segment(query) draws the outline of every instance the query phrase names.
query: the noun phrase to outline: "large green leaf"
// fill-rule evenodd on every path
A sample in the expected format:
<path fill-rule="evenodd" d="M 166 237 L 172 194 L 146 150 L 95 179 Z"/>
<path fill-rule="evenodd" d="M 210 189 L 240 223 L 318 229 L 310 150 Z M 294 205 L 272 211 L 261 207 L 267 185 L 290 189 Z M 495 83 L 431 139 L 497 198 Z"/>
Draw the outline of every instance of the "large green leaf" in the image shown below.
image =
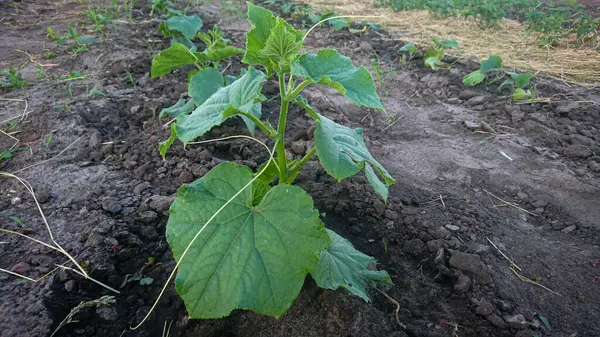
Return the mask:
<path fill-rule="evenodd" d="M 181 114 L 188 114 L 192 112 L 197 106 L 192 98 L 187 103 L 184 98 L 180 98 L 174 105 L 167 108 L 164 108 L 160 111 L 159 118 L 160 119 L 166 116 L 171 117 L 175 117 Z"/>
<path fill-rule="evenodd" d="M 175 43 L 165 50 L 164 50 L 154 57 L 152 61 L 151 72 L 151 77 L 153 78 L 162 76 L 168 74 L 173 69 L 177 67 L 196 63 L 198 59 L 194 53 L 192 53 L 184 44 Z"/>
<path fill-rule="evenodd" d="M 502 67 L 502 60 L 500 56 L 492 55 L 489 58 L 481 62 L 480 69 L 480 71 L 484 74 L 490 72 L 495 72 L 499 71 Z"/>
<path fill-rule="evenodd" d="M 182 115 L 178 117 L 176 125 L 177 138 L 185 144 L 201 136 L 215 126 L 219 125 L 228 117 L 236 115 L 240 112 L 249 113 L 254 109 L 260 109 L 260 93 L 265 76 L 262 72 L 251 67 L 244 75 L 230 85 L 219 89 L 201 105 L 189 115 Z"/>
<path fill-rule="evenodd" d="M 174 30 L 178 31 L 185 37 L 189 39 L 193 39 L 198 31 L 202 27 L 203 23 L 201 19 L 198 15 L 193 15 L 191 16 L 175 16 L 167 19 L 166 23 L 168 30 Z"/>
<path fill-rule="evenodd" d="M 266 67 L 269 75 L 275 70 L 275 60 L 271 60 L 263 54 L 263 49 L 265 49 L 270 38 L 272 40 L 270 49 L 276 42 L 281 36 L 275 36 L 281 33 L 281 27 L 279 31 L 274 30 L 277 26 L 284 27 L 283 32 L 295 35 L 295 42 L 300 42 L 303 36 L 303 32 L 296 30 L 290 25 L 282 19 L 274 16 L 272 12 L 248 2 L 248 18 L 254 27 L 246 35 L 246 52 L 242 62 L 252 65 L 262 65 Z"/>
<path fill-rule="evenodd" d="M 350 242 L 333 231 L 327 230 L 332 242 L 330 246 L 324 251 L 320 255 L 316 268 L 311 273 L 311 275 L 319 287 L 334 290 L 341 287 L 369 302 L 367 291 L 367 286 L 380 286 L 387 288 L 392 285 L 391 279 L 386 271 L 382 271 L 370 270 L 376 263 L 375 259 L 356 250 Z"/>
<path fill-rule="evenodd" d="M 468 86 L 474 86 L 480 83 L 485 79 L 485 75 L 479 70 L 475 70 L 477 71 L 472 72 L 464 77 L 463 80 L 463 84 L 467 85 Z"/>
<path fill-rule="evenodd" d="M 194 74 L 190 79 L 188 83 L 188 95 L 193 98 L 197 106 L 201 105 L 224 85 L 224 80 L 222 74 L 217 69 L 210 67 L 201 70 Z"/>
<path fill-rule="evenodd" d="M 351 129 L 336 123 L 319 114 L 315 134 L 315 148 L 321 164 L 327 173 L 334 178 L 339 181 L 355 174 L 364 169 L 367 179 L 376 192 L 383 200 L 387 200 L 388 194 L 388 187 L 396 182 L 377 160 L 376 161 L 369 152 L 364 142 L 362 128 Z M 382 182 L 373 169 L 375 168 L 384 181 Z"/>
<path fill-rule="evenodd" d="M 243 113 L 250 113 L 260 118 L 261 99 L 265 98 L 261 95 L 262 84 L 265 79 L 265 75 L 260 71 L 250 67 L 245 74 L 231 84 L 227 86 L 220 88 L 203 103 L 199 106 L 189 115 L 179 115 L 176 122 L 171 129 L 171 137 L 167 141 L 160 144 L 159 148 L 163 159 L 166 152 L 176 138 L 182 141 L 184 145 L 203 135 L 213 127 L 219 125 L 228 118 Z M 244 119 L 252 134 L 254 131 L 255 126 L 250 119 Z"/>
<path fill-rule="evenodd" d="M 329 49 L 318 50 L 317 55 L 311 54 L 306 54 L 301 56 L 292 63 L 291 70 L 292 74 L 320 84 L 334 88 L 344 95 L 350 100 L 359 106 L 363 106 L 380 109 L 383 109 L 376 91 L 373 80 L 367 69 L 362 66 L 359 68 L 354 67 L 350 58 L 340 55 L 337 51 Z"/>
<path fill-rule="evenodd" d="M 264 315 L 281 316 L 291 305 L 301 289 L 306 275 L 315 268 L 319 254 L 329 245 L 330 240 L 308 194 L 297 186 L 279 185 L 268 190 L 258 205 L 254 199 L 253 186 L 247 188 L 218 214 L 193 243 L 179 266 L 175 283 L 177 291 L 183 299 L 190 317 L 207 319 L 227 316 L 235 309 L 248 309 Z M 252 173 L 248 168 L 230 163 L 223 163 L 214 168 L 199 180 L 181 187 L 171 209 L 166 231 L 166 235 L 175 259 L 179 260 L 186 248 L 203 225 L 230 199 L 252 179 Z"/>

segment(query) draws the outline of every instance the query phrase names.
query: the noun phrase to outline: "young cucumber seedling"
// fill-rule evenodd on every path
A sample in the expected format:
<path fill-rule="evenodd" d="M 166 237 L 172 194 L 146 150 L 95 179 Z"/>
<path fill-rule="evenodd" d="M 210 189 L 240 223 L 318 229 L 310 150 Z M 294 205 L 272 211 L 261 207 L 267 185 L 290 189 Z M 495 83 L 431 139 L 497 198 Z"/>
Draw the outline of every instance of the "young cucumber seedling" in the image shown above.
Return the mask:
<path fill-rule="evenodd" d="M 190 317 L 206 319 L 228 316 L 233 309 L 248 309 L 264 315 L 280 316 L 286 312 L 300 291 L 307 274 L 311 274 L 318 286 L 329 289 L 345 288 L 368 302 L 367 287 L 372 286 L 386 287 L 392 284 L 388 273 L 373 269 L 376 260 L 355 250 L 349 242 L 332 231 L 325 229 L 311 198 L 301 187 L 291 185 L 300 170 L 315 153 L 326 172 L 339 181 L 363 171 L 372 188 L 383 200 L 387 199 L 389 186 L 395 181 L 367 150 L 361 129 L 351 129 L 336 123 L 315 111 L 299 94 L 308 86 L 318 84 L 332 87 L 359 106 L 383 110 L 371 76 L 363 66 L 356 68 L 348 58 L 331 49 L 320 50 L 315 54 L 299 54 L 306 35 L 269 11 L 248 2 L 248 17 L 254 28 L 246 34 L 246 48 L 242 62 L 249 66 L 237 80 L 225 86 L 221 73 L 214 68 L 201 69 L 194 77 L 201 83 L 191 95 L 198 106 L 191 112 L 179 114 L 171 127 L 171 137 L 159 147 L 163 157 L 176 138 L 187 145 L 231 117 L 242 117 L 253 135 L 256 127 L 272 140 L 274 147 L 267 162 L 255 174 L 250 168 L 229 162 L 219 164 L 201 178 L 180 188 L 177 197 L 171 206 L 166 235 L 177 264 L 176 289 L 184 301 Z M 300 105 L 316 123 L 314 147 L 300 160 L 289 160 L 285 155 L 285 128 L 290 104 Z M 280 94 L 279 122 L 276 129 L 261 119 L 262 85 L 271 76 L 278 78 Z M 179 66 L 196 58 L 187 49 L 161 60 L 161 67 Z"/>

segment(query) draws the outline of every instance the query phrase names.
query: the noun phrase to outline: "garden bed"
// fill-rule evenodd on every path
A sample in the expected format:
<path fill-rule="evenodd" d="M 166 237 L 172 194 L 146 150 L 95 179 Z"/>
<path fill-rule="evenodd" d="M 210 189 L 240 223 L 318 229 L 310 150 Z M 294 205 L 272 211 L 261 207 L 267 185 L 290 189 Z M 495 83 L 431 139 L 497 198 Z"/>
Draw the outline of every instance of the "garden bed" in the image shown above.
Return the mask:
<path fill-rule="evenodd" d="M 452 70 L 433 72 L 416 59 L 398 69 L 402 42 L 385 32 L 367 30 L 365 34 L 316 28 L 304 45 L 310 50 L 334 48 L 359 64 L 371 64 L 376 52 L 383 75 L 378 91 L 387 114 L 356 107 L 327 87 L 310 87 L 305 95 L 322 115 L 348 127 L 363 127 L 368 148 L 397 181 L 386 205 L 375 194 L 361 175 L 337 183 L 313 160 L 301 172 L 296 182 L 313 197 L 326 225 L 348 238 L 358 249 L 376 258 L 395 282 L 388 295 L 401 305 L 396 322 L 395 304 L 374 290 L 370 304 L 344 291 L 318 289 L 310 276 L 290 311 L 278 319 L 237 310 L 228 319 L 188 320 L 183 302 L 170 286 L 152 316 L 139 330 L 130 331 L 146 314 L 175 264 L 165 237 L 169 206 L 179 186 L 201 177 L 222 161 L 233 161 L 255 169 L 269 157 L 262 147 L 250 141 L 230 140 L 185 149 L 177 143 L 162 161 L 156 146 L 170 134 L 157 112 L 175 103 L 186 89 L 186 72 L 178 72 L 159 79 L 150 79 L 151 57 L 169 44 L 156 30 L 159 20 L 142 1 L 134 6 L 132 20 L 120 19 L 117 29 L 75 57 L 62 52 L 56 60 L 42 61 L 47 27 L 66 32 L 69 23 L 81 20 L 85 5 L 67 1 L 53 7 L 44 1 L 0 3 L 0 10 L 7 14 L 0 24 L 2 69 L 22 63 L 30 58 L 16 48 L 38 57 L 37 62 L 58 64 L 45 68 L 46 74 L 59 76 L 77 71 L 86 78 L 36 81 L 35 66 L 31 62 L 22 69 L 24 77 L 37 84 L 3 94 L 2 98 L 27 100 L 27 116 L 20 101 L 0 101 L 0 120 L 13 119 L 20 149 L 0 169 L 10 173 L 40 163 L 17 174 L 30 182 L 59 244 L 86 265 L 90 276 L 120 291 L 119 296 L 68 271 L 57 271 L 36 284 L 0 273 L 0 330 L 3 336 L 49 336 L 80 302 L 115 295 L 115 305 L 83 310 L 75 318 L 79 321 L 64 326 L 54 336 L 160 336 L 166 325 L 171 336 L 599 336 L 600 110 L 598 89 L 569 86 L 540 75 L 535 78 L 539 98 L 547 98 L 547 103 L 517 104 L 492 88 L 465 88 L 461 78 L 478 67 L 475 62 L 460 60 L 452 64 Z M 0 217 L 2 226 L 47 241 L 47 234 L 33 200 L 15 180 L 0 179 Z M 0 267 L 38 277 L 64 263 L 64 257 L 24 239 L 1 235 Z M 244 48 L 244 35 L 251 26 L 244 17 L 216 4 L 188 10 L 203 17 L 205 30 L 217 22 L 234 46 Z M 287 136 L 292 145 L 288 151 L 299 158 L 314 138 L 307 130 L 313 123 L 298 109 L 291 109 Z M 276 82 L 266 82 L 266 95 L 274 99 L 263 106 L 263 114 L 274 125 L 277 117 Z M 246 133 L 240 121 L 230 121 L 212 131 L 205 139 Z M 500 250 L 522 269 L 516 272 L 539 285 L 520 280 Z M 491 129 L 472 131 L 464 121 L 485 122 Z M 137 273 L 153 280 L 149 286 L 136 281 L 124 282 Z M 241 58 L 235 58 L 228 72 L 239 72 Z M 12 139 L 0 135 L 2 146 L 11 147 Z M 105 95 L 90 96 L 90 87 Z"/>

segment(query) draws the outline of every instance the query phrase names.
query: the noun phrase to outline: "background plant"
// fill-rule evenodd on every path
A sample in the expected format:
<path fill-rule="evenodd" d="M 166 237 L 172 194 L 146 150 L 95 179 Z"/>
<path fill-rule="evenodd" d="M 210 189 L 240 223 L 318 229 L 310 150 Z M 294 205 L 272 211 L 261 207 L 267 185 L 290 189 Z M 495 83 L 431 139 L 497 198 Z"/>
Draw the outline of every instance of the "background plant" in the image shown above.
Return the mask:
<path fill-rule="evenodd" d="M 461 16 L 474 18 L 482 28 L 497 27 L 499 21 L 504 18 L 517 19 L 528 25 L 531 32 L 538 32 L 540 42 L 545 45 L 552 44 L 566 38 L 573 38 L 579 44 L 598 43 L 597 38 L 600 25 L 600 18 L 594 18 L 589 14 L 584 6 L 573 0 L 566 1 L 516 0 L 474 0 L 470 1 L 462 0 L 379 0 L 375 5 L 379 7 L 390 7 L 395 11 L 418 10 L 427 10 L 434 15 L 444 17 L 454 17 Z"/>
<path fill-rule="evenodd" d="M 176 139 L 189 144 L 226 120 L 235 116 L 245 118 L 268 137 L 273 145 L 269 158 L 255 174 L 247 167 L 227 162 L 217 166 L 195 182 L 181 187 L 171 209 L 167 229 L 167 238 L 177 262 L 176 290 L 183 298 L 191 318 L 217 318 L 229 315 L 233 309 L 248 309 L 265 315 L 280 316 L 289 308 L 302 287 L 306 275 L 310 273 L 320 287 L 331 289 L 343 287 L 366 300 L 368 286 L 389 286 L 390 278 L 386 272 L 373 270 L 374 259 L 355 250 L 349 242 L 333 232 L 325 229 L 309 195 L 299 187 L 292 185 L 300 169 L 316 154 L 325 171 L 338 181 L 362 172 L 378 195 L 386 201 L 389 186 L 395 182 L 389 174 L 369 153 L 364 142 L 361 129 L 351 129 L 336 123 L 315 111 L 300 95 L 307 86 L 317 84 L 328 86 L 337 90 L 356 105 L 383 110 L 371 76 L 363 66 L 356 68 L 348 58 L 333 50 L 325 49 L 313 54 L 299 54 L 306 34 L 264 9 L 248 2 L 248 17 L 253 26 L 246 36 L 246 48 L 243 60 L 249 66 L 237 80 L 223 87 L 203 87 L 204 99 L 194 111 L 180 114 L 171 126 L 171 137 L 159 147 L 163 156 Z M 316 125 L 314 146 L 301 160 L 291 160 L 285 157 L 285 130 L 290 105 L 297 105 L 306 111 Z M 261 93 L 263 83 L 270 77 L 277 77 L 280 93 L 279 121 L 276 129 L 261 119 L 261 103 L 267 98 Z M 208 73 L 208 67 L 195 75 L 217 76 L 217 72 Z M 254 67 L 266 69 L 266 73 Z"/>
<path fill-rule="evenodd" d="M 427 49 L 424 55 L 424 65 L 434 70 L 438 70 L 443 69 L 449 70 L 450 66 L 443 62 L 446 55 L 445 53 L 445 49 L 459 49 L 458 43 L 454 40 L 440 40 L 435 37 L 430 38 L 434 42 L 434 46 Z"/>
<path fill-rule="evenodd" d="M 470 86 L 475 86 L 483 82 L 491 75 L 492 77 L 488 83 L 488 85 L 503 79 L 505 80 L 498 86 L 498 92 L 508 88 L 514 100 L 521 100 L 526 98 L 533 97 L 533 95 L 531 91 L 526 88 L 530 85 L 530 79 L 534 76 L 529 73 L 519 73 L 508 71 L 504 71 L 502 68 L 502 60 L 500 56 L 493 55 L 481 62 L 480 69 L 470 73 L 463 78 L 463 84 Z"/>
<path fill-rule="evenodd" d="M 159 117 L 161 118 L 165 116 L 174 117 L 182 113 L 189 113 L 207 99 L 213 91 L 227 84 L 227 80 L 231 80 L 231 77 L 223 77 L 219 70 L 221 62 L 234 56 L 245 53 L 241 49 L 228 45 L 229 40 L 224 37 L 220 29 L 216 26 L 206 33 L 197 32 L 202 26 L 202 20 L 196 15 L 196 19 L 187 17 L 168 22 L 172 18 L 159 25 L 159 31 L 178 32 L 188 41 L 191 46 L 177 42 L 177 40 L 171 40 L 172 45 L 155 56 L 152 61 L 151 74 L 152 78 L 164 76 L 176 68 L 193 65 L 195 69 L 188 71 L 188 94 L 190 98 L 186 101 L 183 97 L 172 106 L 161 110 Z M 196 47 L 189 37 L 197 37 L 204 43 L 205 48 L 202 52 L 198 52 Z"/>

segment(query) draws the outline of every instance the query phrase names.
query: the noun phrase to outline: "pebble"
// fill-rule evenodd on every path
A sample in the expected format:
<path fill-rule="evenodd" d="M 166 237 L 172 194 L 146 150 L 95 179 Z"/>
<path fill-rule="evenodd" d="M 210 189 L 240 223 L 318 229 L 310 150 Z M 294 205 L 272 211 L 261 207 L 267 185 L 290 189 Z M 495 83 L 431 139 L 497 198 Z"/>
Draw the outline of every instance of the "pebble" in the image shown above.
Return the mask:
<path fill-rule="evenodd" d="M 474 106 L 481 105 L 488 101 L 487 97 L 482 95 L 480 96 L 476 96 L 469 99 L 464 103 L 469 106 Z"/>
<path fill-rule="evenodd" d="M 467 89 L 465 90 L 464 90 L 460 93 L 459 98 L 463 100 L 467 100 L 477 96 L 479 95 L 479 92 L 476 91 L 472 89 Z"/>
<path fill-rule="evenodd" d="M 397 218 L 399 217 L 397 212 L 389 209 L 386 209 L 384 213 L 385 218 L 393 220 L 399 219 Z"/>
<path fill-rule="evenodd" d="M 460 227 L 455 225 L 450 224 L 446 224 L 448 225 L 445 225 L 445 228 L 451 231 L 454 231 L 455 232 L 460 230 Z"/>
<path fill-rule="evenodd" d="M 118 317 L 118 314 L 116 308 L 112 307 L 97 307 L 96 312 L 100 318 L 101 318 L 107 321 L 116 321 Z"/>
<path fill-rule="evenodd" d="M 11 201 L 11 205 L 16 205 L 21 203 L 22 199 L 19 197 L 14 197 Z"/>
<path fill-rule="evenodd" d="M 495 314 L 492 314 L 487 316 L 487 320 L 493 325 L 501 329 L 505 329 L 506 328 L 506 324 L 503 319 L 499 316 Z"/>
<path fill-rule="evenodd" d="M 304 155 L 306 151 L 306 142 L 303 140 L 299 140 L 292 143 L 291 148 L 292 152 L 293 152 L 297 155 Z"/>
<path fill-rule="evenodd" d="M 11 271 L 19 274 L 24 275 L 30 270 L 30 265 L 24 262 L 20 262 L 16 264 L 11 268 Z"/>
<path fill-rule="evenodd" d="M 75 281 L 74 280 L 70 280 L 66 282 L 64 286 L 66 291 L 68 292 L 72 292 L 74 289 L 75 285 Z"/>
<path fill-rule="evenodd" d="M 569 234 L 575 231 L 576 229 L 576 225 L 573 225 L 569 226 L 565 228 L 560 232 L 562 232 L 566 234 Z"/>
<path fill-rule="evenodd" d="M 452 104 L 458 104 L 462 103 L 462 100 L 456 97 L 452 97 L 454 98 L 449 98 L 447 101 L 447 103 Z"/>
<path fill-rule="evenodd" d="M 459 252 L 460 251 L 456 251 L 452 253 L 449 261 L 449 265 L 454 268 L 466 272 L 473 274 L 474 278 L 479 282 L 483 284 L 487 284 L 492 283 L 492 278 L 488 267 L 483 263 L 478 255 Z"/>
<path fill-rule="evenodd" d="M 555 109 L 555 111 L 562 115 L 566 115 L 579 106 L 578 102 L 576 102 L 572 101 L 572 102 L 565 103 L 558 105 Z"/>
<path fill-rule="evenodd" d="M 589 157 L 593 155 L 592 151 L 587 147 L 582 145 L 569 145 L 563 149 L 563 154 L 566 156 L 576 158 L 585 158 Z"/>
<path fill-rule="evenodd" d="M 600 172 L 600 163 L 594 161 L 590 161 L 588 164 L 589 169 L 593 172 L 597 172 L 596 173 Z"/>
<path fill-rule="evenodd" d="M 106 211 L 114 214 L 118 213 L 122 210 L 122 206 L 118 199 L 110 197 L 107 197 L 102 203 L 102 208 Z"/>
<path fill-rule="evenodd" d="M 458 279 L 454 286 L 454 292 L 457 294 L 463 294 L 467 292 L 470 288 L 472 283 L 471 279 L 467 276 L 463 274 L 462 274 L 460 275 L 459 275 Z"/>
<path fill-rule="evenodd" d="M 183 170 L 179 175 L 177 179 L 178 179 L 179 183 L 184 184 L 186 184 L 192 182 L 194 179 L 194 175 L 190 172 L 186 170 Z"/>
<path fill-rule="evenodd" d="M 495 308 L 493 304 L 489 301 L 485 299 L 481 299 L 478 305 L 475 310 L 476 314 L 483 316 L 487 316 L 491 314 L 495 311 Z"/>
<path fill-rule="evenodd" d="M 504 319 L 507 325 L 512 328 L 520 330 L 526 328 L 530 325 L 529 324 L 523 315 L 519 314 L 511 316 L 505 316 Z"/>
<path fill-rule="evenodd" d="M 153 222 L 158 218 L 158 214 L 156 212 L 149 210 L 150 211 L 145 211 L 140 213 L 139 216 L 140 221 L 141 221 L 145 223 L 149 223 Z"/>

